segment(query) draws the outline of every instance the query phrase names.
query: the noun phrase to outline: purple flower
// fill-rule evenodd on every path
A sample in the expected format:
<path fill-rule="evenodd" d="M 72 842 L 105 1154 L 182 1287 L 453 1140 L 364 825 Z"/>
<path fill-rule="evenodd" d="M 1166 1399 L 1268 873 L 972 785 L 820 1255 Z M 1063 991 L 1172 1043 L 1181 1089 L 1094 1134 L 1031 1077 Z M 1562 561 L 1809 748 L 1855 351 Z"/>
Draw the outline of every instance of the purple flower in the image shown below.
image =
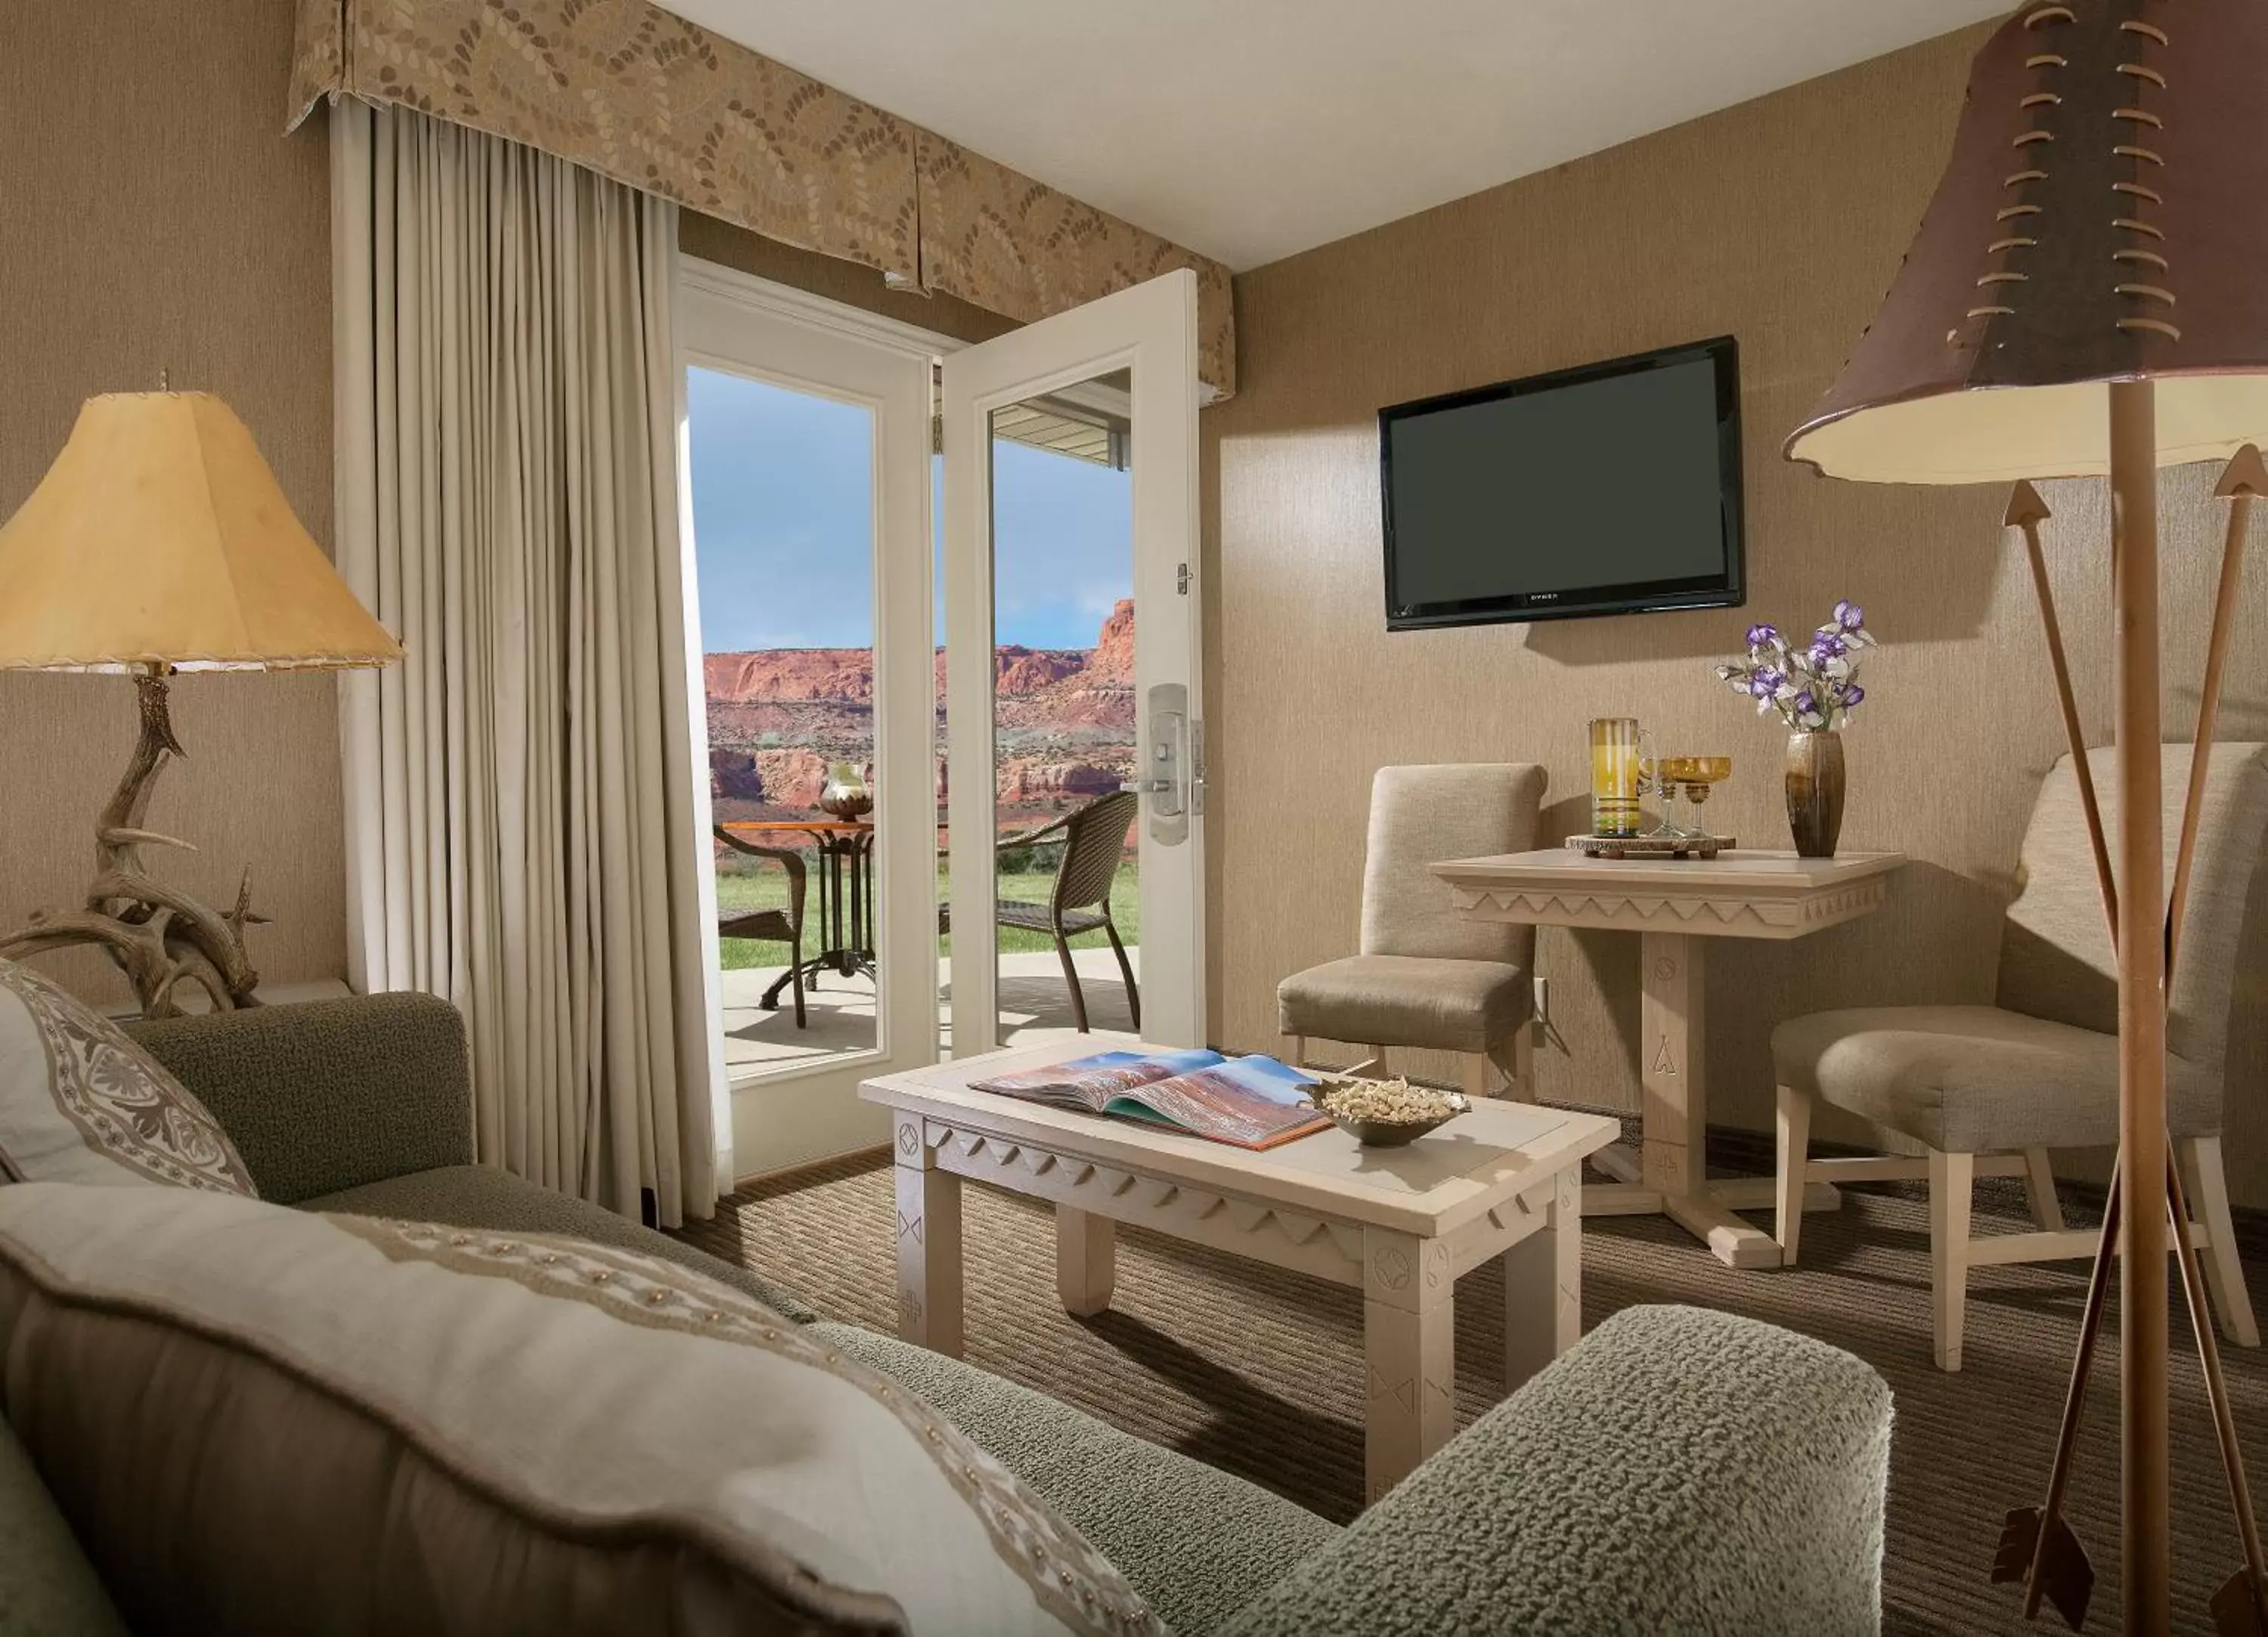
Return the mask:
<path fill-rule="evenodd" d="M 1759 623 L 1749 628 L 1747 633 L 1747 642 L 1751 650 L 1764 647 L 1776 640 L 1779 635 L 1775 626 L 1768 623 Z"/>
<path fill-rule="evenodd" d="M 1854 683 L 1848 686 L 1842 695 L 1842 703 L 1845 708 L 1854 707 L 1863 701 L 1866 695 L 1864 688 Z"/>
<path fill-rule="evenodd" d="M 1824 664 L 1826 661 L 1843 655 L 1847 651 L 1848 644 L 1842 636 L 1823 631 L 1815 636 L 1809 650 L 1815 664 Z"/>
<path fill-rule="evenodd" d="M 1806 690 L 1797 694 L 1792 702 L 1793 709 L 1800 715 L 1804 716 L 1817 714 L 1816 700 L 1811 691 Z"/>
<path fill-rule="evenodd" d="M 1863 626 L 1863 608 L 1847 600 L 1838 600 L 1834 611 L 1835 620 L 1845 631 L 1856 631 Z"/>
<path fill-rule="evenodd" d="M 1766 667 L 1754 672 L 1749 679 L 1749 691 L 1752 696 L 1759 699 L 1771 697 L 1784 680 L 1783 673 Z"/>

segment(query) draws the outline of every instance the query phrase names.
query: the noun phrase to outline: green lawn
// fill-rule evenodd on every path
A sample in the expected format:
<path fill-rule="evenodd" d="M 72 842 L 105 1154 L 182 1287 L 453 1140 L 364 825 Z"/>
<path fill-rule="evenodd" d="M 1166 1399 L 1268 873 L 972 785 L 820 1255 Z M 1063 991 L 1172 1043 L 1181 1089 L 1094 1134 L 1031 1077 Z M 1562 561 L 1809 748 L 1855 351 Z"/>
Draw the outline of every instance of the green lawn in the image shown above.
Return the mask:
<path fill-rule="evenodd" d="M 786 873 L 777 866 L 736 860 L 718 865 L 717 885 L 721 911 L 785 907 L 788 899 Z M 1122 863 L 1113 885 L 1111 906 L 1112 918 L 1124 943 L 1138 944 L 1139 917 L 1137 867 L 1130 859 Z M 787 956 L 784 943 L 727 938 L 721 943 L 721 968 L 726 971 L 786 965 Z M 998 897 L 1045 904 L 1053 886 L 1052 867 L 1042 870 L 1001 874 L 998 878 Z M 1049 936 L 1014 928 L 1000 928 L 997 948 L 1002 952 L 1051 952 L 1054 946 Z M 821 943 L 815 879 L 806 897 L 804 954 L 809 959 Z M 1107 947 L 1106 935 L 1098 930 L 1073 940 L 1074 948 L 1092 944 Z M 940 937 L 940 954 L 950 954 L 950 937 Z M 939 884 L 940 902 L 947 892 L 942 870 Z"/>

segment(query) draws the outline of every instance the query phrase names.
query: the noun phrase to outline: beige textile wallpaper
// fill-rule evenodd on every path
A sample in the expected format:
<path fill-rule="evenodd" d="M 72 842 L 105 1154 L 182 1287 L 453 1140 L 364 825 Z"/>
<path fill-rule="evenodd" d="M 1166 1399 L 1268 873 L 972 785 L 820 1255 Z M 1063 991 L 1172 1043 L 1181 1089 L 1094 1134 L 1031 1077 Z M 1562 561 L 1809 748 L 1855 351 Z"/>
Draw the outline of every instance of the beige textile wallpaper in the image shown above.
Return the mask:
<path fill-rule="evenodd" d="M 1372 770 L 1388 762 L 1539 760 L 1550 772 L 1545 833 L 1563 836 L 1586 823 L 1585 722 L 1594 715 L 1637 715 L 1671 752 L 1731 753 L 1737 767 L 1709 816 L 1752 844 L 1786 846 L 1778 771 L 1785 735 L 1755 716 L 1710 674 L 1753 618 L 1808 630 L 1845 594 L 1862 602 L 1885 646 L 1868 664 L 1869 701 L 1847 735 L 1851 786 L 1845 845 L 1912 854 L 1883 914 L 1785 946 L 1712 939 L 1707 973 L 1712 1119 L 1768 1130 L 1773 1103 L 1767 1038 L 1777 1018 L 1838 1004 L 1990 1001 L 2001 911 L 2032 796 L 2063 742 L 2022 555 L 1999 527 L 2006 491 L 1900 489 L 1833 483 L 1784 463 L 1778 445 L 1831 378 L 1888 284 L 1944 161 L 1977 30 L 1937 40 L 1252 272 L 1234 281 L 1243 372 L 1238 399 L 1205 413 L 1209 702 L 1215 779 L 1211 841 L 1212 1012 L 1219 1043 L 1249 1050 L 1275 1045 L 1274 985 L 1285 973 L 1355 950 L 1366 792 Z M 1742 345 L 1749 590 L 1748 608 L 1391 635 L 1383 628 L 1376 409 L 1400 400 L 1727 333 Z M 1553 1031 L 1537 1062 L 1544 1097 L 1618 1110 L 1637 1106 L 1638 941 L 1628 935 L 1545 930 L 1538 942 Z M 2099 484 L 2049 485 L 2049 544 L 2085 718 L 2096 744 L 2110 738 L 2107 508 Z M 2207 470 L 2166 474 L 2168 735 L 2191 730 L 2222 520 Z M 2231 1181 L 2251 1204 L 2268 1204 L 2268 892 L 2257 882 L 2230 1043 Z M 2222 738 L 2268 739 L 2268 577 L 2257 552 L 2231 657 Z"/>
<path fill-rule="evenodd" d="M 331 526 L 330 285 L 327 152 L 321 124 L 282 141 L 275 118 L 291 49 L 292 0 L 9 0 L 0 10 L 0 517 L 13 513 L 64 442 L 82 399 L 101 391 L 155 389 L 164 370 L 174 385 L 218 392 L 248 424 L 303 522 L 327 542 Z M 343 969 L 343 893 L 335 683 L 328 674 L 189 676 L 175 684 L 174 723 L 190 755 L 166 773 L 150 816 L 153 827 L 197 843 L 197 854 L 161 854 L 161 869 L 211 901 L 232 901 L 240 870 L 252 865 L 255 906 L 276 921 L 248 935 L 254 962 L 269 983 L 335 975 Z M 75 905 L 92 868 L 92 820 L 123 769 L 136 723 L 131 686 L 118 677 L 0 673 L 0 923 L 15 928 L 33 907 Z M 40 967 L 105 997 L 127 993 L 99 955 L 41 956 Z"/>

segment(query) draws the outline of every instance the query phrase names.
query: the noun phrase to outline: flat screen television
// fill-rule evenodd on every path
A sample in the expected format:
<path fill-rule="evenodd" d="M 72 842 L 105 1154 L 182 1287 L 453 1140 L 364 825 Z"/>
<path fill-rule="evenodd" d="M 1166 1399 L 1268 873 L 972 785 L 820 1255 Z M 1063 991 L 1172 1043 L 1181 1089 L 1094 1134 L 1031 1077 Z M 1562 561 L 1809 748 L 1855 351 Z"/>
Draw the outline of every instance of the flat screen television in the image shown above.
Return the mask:
<path fill-rule="evenodd" d="M 1396 630 L 1742 604 L 1744 600 L 1737 348 L 1733 337 L 1721 338 L 1390 407 L 1379 412 L 1388 628 Z"/>

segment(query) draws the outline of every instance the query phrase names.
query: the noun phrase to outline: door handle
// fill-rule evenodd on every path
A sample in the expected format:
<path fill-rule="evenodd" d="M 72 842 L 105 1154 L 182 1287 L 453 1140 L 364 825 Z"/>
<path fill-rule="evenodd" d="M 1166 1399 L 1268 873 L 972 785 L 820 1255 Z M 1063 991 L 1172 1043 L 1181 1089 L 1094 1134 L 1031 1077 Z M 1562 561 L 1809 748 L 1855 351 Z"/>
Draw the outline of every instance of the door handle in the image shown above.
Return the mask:
<path fill-rule="evenodd" d="M 1192 789 L 1193 732 L 1188 712 L 1188 688 L 1181 683 L 1164 683 L 1148 689 L 1142 742 L 1143 766 L 1127 784 L 1147 798 L 1149 839 L 1161 845 L 1176 846 L 1188 838 Z"/>

